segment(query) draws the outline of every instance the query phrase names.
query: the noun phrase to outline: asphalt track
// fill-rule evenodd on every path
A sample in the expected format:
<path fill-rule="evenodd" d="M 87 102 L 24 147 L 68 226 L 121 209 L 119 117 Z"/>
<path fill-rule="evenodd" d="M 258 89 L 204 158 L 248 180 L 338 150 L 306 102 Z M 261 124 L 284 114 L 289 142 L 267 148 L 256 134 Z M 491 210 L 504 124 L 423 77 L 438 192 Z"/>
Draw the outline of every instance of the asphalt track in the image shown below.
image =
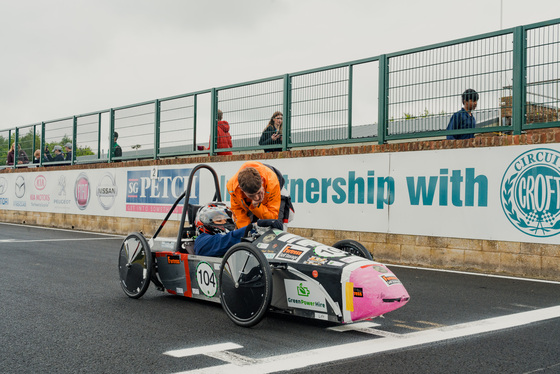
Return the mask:
<path fill-rule="evenodd" d="M 248 329 L 235 326 L 217 304 L 188 299 L 159 292 L 152 286 L 140 300 L 128 299 L 120 288 L 117 271 L 117 257 L 122 237 L 0 223 L 0 366 L 0 373 L 176 373 L 180 372 L 253 373 L 280 372 L 305 373 L 560 373 L 560 283 L 525 280 L 401 267 L 392 268 L 407 288 L 412 299 L 405 307 L 374 320 L 345 326 L 269 313 L 258 326 Z"/>

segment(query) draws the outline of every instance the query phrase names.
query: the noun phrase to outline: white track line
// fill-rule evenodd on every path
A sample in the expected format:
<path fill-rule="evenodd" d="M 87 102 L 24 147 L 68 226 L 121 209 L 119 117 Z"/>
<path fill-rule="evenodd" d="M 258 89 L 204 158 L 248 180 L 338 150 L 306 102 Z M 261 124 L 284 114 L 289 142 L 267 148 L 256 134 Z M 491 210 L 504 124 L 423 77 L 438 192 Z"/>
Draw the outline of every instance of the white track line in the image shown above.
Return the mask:
<path fill-rule="evenodd" d="M 114 240 L 119 239 L 121 238 L 117 238 L 111 237 L 113 238 L 74 238 L 62 239 L 58 238 L 52 239 L 21 239 L 23 240 L 15 239 L 2 239 L 1 238 L 0 243 L 19 243 L 42 242 L 50 242 L 73 241 L 85 241 L 110 240 Z"/>
<path fill-rule="evenodd" d="M 90 234 L 116 237 L 125 238 L 125 236 L 121 235 L 113 234 L 101 233 L 97 232 L 85 231 L 70 229 L 65 229 L 49 227 L 40 226 L 24 224 L 8 223 L 4 222 L 0 222 L 0 225 L 7 225 L 23 227 L 30 228 L 43 229 L 47 230 L 60 231 L 78 233 Z"/>
<path fill-rule="evenodd" d="M 527 278 L 523 278 L 510 276 L 490 274 L 482 273 L 478 273 L 462 271 L 442 269 L 432 268 L 428 268 L 412 266 L 394 264 L 384 263 L 386 265 L 390 267 L 394 267 L 414 269 L 421 270 L 442 272 L 451 273 L 479 276 L 508 279 L 513 280 L 529 281 L 545 283 L 556 284 L 560 284 L 560 281 L 545 280 L 541 279 Z"/>
<path fill-rule="evenodd" d="M 190 348 L 186 349 L 175 350 L 164 352 L 164 354 L 174 357 L 188 357 L 188 356 L 204 354 L 223 351 L 233 349 L 243 348 L 244 347 L 234 343 L 227 343 L 217 344 L 199 347 Z"/>
<path fill-rule="evenodd" d="M 391 337 L 381 338 L 304 351 L 256 360 L 257 364 L 250 364 L 249 358 L 242 366 L 231 364 L 220 365 L 197 370 L 180 372 L 180 374 L 189 373 L 198 373 L 259 374 L 300 369 L 305 367 L 370 355 L 383 352 L 401 349 L 486 333 L 517 327 L 537 322 L 556 318 L 560 318 L 560 306 L 556 306 L 533 311 L 525 312 L 466 323 L 406 334 L 398 337 Z"/>

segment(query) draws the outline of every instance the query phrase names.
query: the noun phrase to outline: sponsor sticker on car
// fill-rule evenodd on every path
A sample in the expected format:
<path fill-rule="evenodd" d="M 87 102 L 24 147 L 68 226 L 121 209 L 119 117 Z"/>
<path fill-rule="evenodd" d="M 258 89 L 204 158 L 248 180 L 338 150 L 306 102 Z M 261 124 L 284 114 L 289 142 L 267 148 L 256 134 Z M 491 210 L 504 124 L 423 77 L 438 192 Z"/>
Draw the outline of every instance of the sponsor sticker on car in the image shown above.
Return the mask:
<path fill-rule="evenodd" d="M 297 262 L 302 256 L 304 254 L 310 249 L 296 245 L 288 244 L 283 247 L 281 251 L 276 255 L 275 259 L 292 262 Z"/>

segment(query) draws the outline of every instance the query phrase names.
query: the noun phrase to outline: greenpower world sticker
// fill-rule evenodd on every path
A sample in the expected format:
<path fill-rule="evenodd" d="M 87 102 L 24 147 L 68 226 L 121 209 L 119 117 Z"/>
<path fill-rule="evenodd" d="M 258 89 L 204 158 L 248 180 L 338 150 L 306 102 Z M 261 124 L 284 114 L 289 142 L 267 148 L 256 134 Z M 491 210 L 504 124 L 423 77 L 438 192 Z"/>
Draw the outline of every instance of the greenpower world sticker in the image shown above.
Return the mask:
<path fill-rule="evenodd" d="M 503 210 L 509 221 L 519 230 L 528 235 L 539 237 L 548 237 L 557 235 L 560 231 L 560 152 L 546 148 L 538 148 L 526 152 L 518 156 L 508 167 L 502 179 L 500 197 Z"/>

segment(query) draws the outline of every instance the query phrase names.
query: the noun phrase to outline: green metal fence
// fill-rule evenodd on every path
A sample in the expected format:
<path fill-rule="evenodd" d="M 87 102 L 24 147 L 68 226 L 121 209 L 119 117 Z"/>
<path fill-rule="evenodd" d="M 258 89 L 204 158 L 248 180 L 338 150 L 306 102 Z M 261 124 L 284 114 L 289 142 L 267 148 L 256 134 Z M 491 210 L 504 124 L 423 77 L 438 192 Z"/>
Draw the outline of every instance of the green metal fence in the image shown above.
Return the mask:
<path fill-rule="evenodd" d="M 450 135 L 481 134 L 494 132 L 520 134 L 525 130 L 560 126 L 558 119 L 560 104 L 560 19 L 548 21 L 413 49 L 320 68 L 169 97 L 0 131 L 0 154 L 7 155 L 12 143 L 25 152 L 32 163 L 34 150 L 41 150 L 40 164 L 107 162 L 136 159 L 268 150 L 363 142 L 383 143 L 428 138 L 440 139 Z M 467 88 L 475 89 L 480 95 L 474 114 L 477 123 L 475 128 L 447 130 L 451 115 L 462 107 L 461 94 Z M 283 113 L 282 138 L 278 144 L 263 145 L 263 132 L 276 111 Z M 52 158 L 54 145 L 63 146 L 68 143 L 73 145 L 72 158 L 61 162 L 52 161 L 44 154 L 47 147 Z M 222 120 L 228 122 L 232 146 L 224 148 L 222 139 L 218 139 L 218 112 L 224 113 Z M 113 152 L 115 131 L 123 155 L 117 158 Z M 6 167 L 6 158 L 1 157 L 0 167 Z M 13 167 L 28 167 L 23 162 Z"/>

